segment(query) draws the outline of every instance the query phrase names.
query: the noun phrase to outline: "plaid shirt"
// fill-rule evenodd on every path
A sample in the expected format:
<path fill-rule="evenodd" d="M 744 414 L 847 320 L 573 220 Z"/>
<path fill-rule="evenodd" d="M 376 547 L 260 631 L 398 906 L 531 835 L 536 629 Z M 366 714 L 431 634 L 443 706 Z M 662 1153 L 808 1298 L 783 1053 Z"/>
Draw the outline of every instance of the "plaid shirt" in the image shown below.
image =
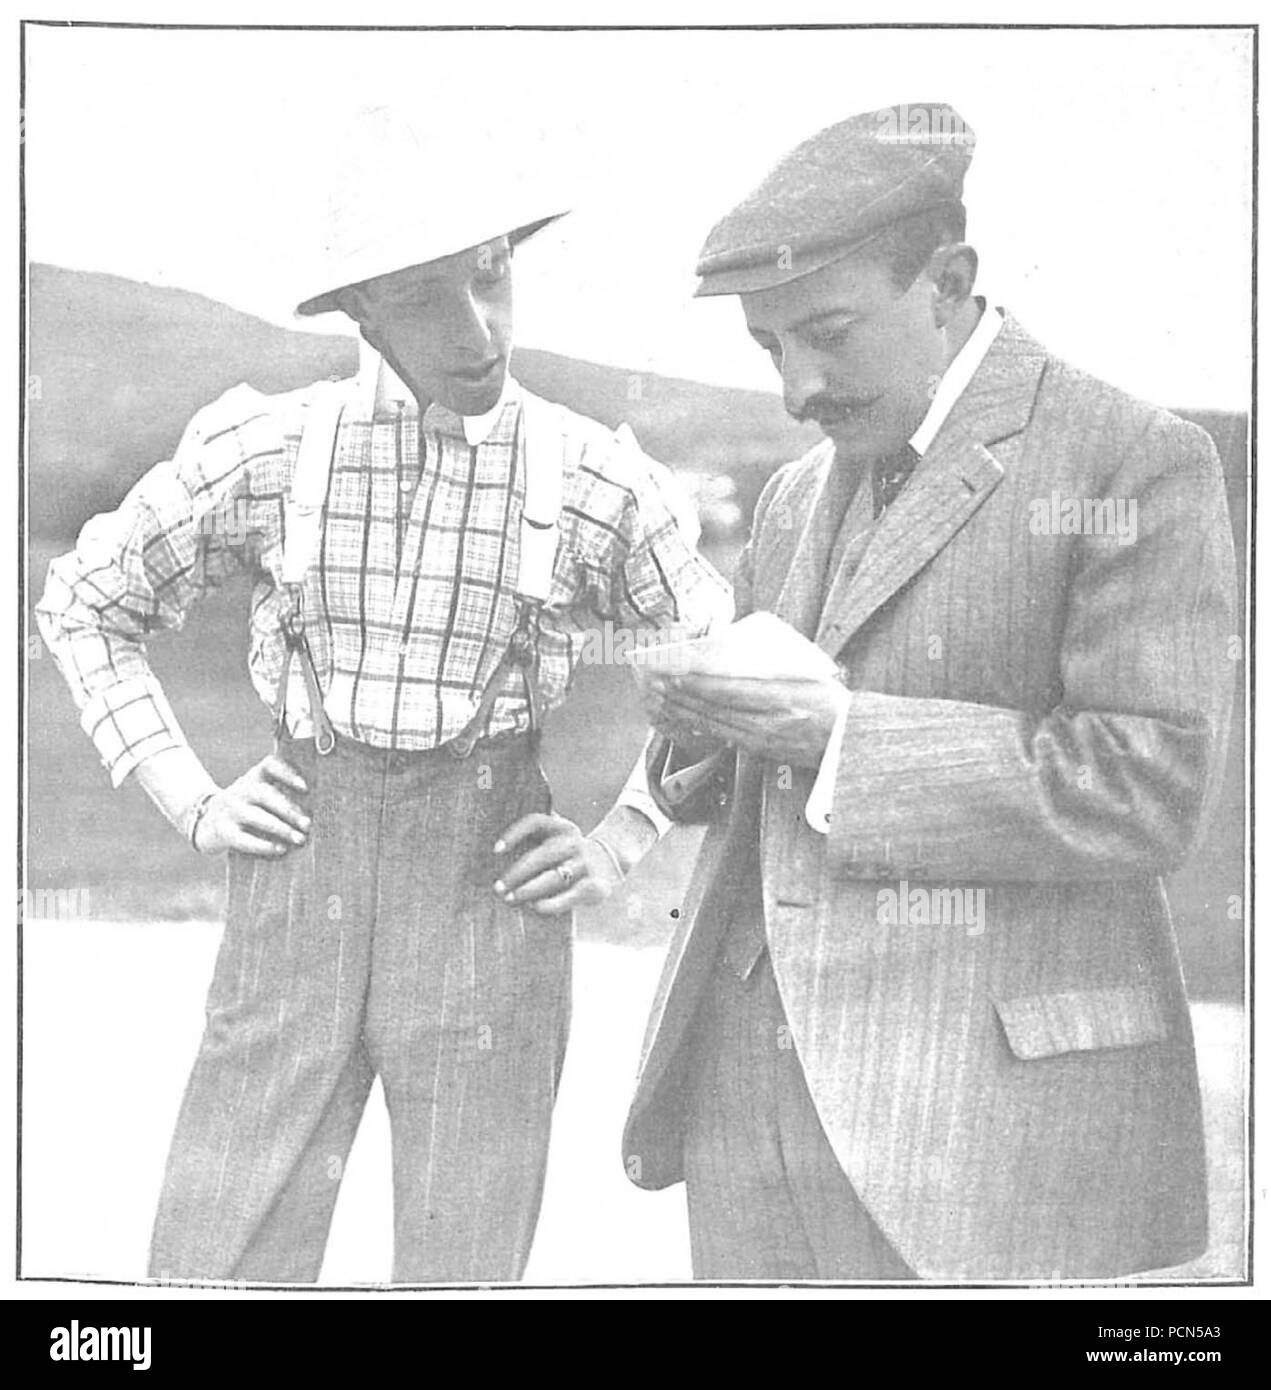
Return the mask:
<path fill-rule="evenodd" d="M 468 723 L 513 631 L 523 478 L 521 389 L 512 382 L 500 409 L 476 423 L 433 405 L 421 417 L 412 399 L 383 409 L 363 387 L 352 392 L 337 435 L 319 551 L 303 589 L 306 625 L 329 716 L 338 734 L 381 748 L 422 751 L 454 739 Z M 287 602 L 280 582 L 285 500 L 297 456 L 306 391 L 268 397 L 240 385 L 194 416 L 172 460 L 158 464 L 134 486 L 118 509 L 87 522 L 74 551 L 52 562 L 38 615 L 41 633 L 69 683 L 83 722 L 116 787 L 141 760 L 186 741 L 145 656 L 145 640 L 157 628 L 180 628 L 193 601 L 239 569 L 256 576 L 250 623 L 249 670 L 260 697 L 272 706 L 285 659 L 279 620 Z M 551 593 L 542 615 L 539 680 L 543 711 L 561 703 L 583 650 L 586 629 L 600 619 L 631 630 L 682 624 L 700 631 L 732 616 L 729 590 L 676 524 L 665 469 L 642 454 L 629 436 L 565 411 L 562 511 Z M 528 727 L 528 709 L 519 675 L 512 673 L 494 704 L 490 733 Z"/>

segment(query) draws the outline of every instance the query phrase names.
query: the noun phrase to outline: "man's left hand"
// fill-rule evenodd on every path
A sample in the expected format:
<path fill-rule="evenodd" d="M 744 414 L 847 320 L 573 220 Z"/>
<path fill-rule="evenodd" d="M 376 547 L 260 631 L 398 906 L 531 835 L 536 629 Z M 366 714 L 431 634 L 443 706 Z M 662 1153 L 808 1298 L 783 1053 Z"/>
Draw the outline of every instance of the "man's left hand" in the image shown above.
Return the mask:
<path fill-rule="evenodd" d="M 656 727 L 669 734 L 709 735 L 769 759 L 815 768 L 819 767 L 836 720 L 849 698 L 847 690 L 834 679 L 743 678 L 679 674 L 654 679 L 651 714 Z"/>
<path fill-rule="evenodd" d="M 495 894 L 511 906 L 531 906 L 535 912 L 550 916 L 564 914 L 576 908 L 604 901 L 621 885 L 622 877 L 609 854 L 570 820 L 555 814 L 531 813 L 505 829 L 494 849 L 509 860 L 494 885 Z"/>

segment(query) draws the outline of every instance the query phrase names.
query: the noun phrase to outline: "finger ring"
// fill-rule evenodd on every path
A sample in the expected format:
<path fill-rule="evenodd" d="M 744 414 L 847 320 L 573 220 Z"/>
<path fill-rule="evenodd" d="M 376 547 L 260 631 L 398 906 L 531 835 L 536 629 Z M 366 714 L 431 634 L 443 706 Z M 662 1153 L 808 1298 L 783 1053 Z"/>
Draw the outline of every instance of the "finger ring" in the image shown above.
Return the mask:
<path fill-rule="evenodd" d="M 561 864 L 556 865 L 556 871 L 566 885 L 572 883 L 573 879 L 573 873 L 567 865 Z"/>

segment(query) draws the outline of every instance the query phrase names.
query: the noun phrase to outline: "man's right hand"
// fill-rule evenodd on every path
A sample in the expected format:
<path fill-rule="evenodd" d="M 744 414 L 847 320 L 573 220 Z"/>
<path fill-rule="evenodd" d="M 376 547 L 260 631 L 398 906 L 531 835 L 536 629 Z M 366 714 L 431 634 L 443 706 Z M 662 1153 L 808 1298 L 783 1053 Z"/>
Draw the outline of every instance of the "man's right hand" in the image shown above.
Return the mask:
<path fill-rule="evenodd" d="M 673 715 L 669 699 L 670 687 L 667 677 L 659 673 L 642 681 L 640 687 L 641 703 L 650 727 L 673 740 L 675 749 L 675 766 L 672 770 L 690 766 L 711 756 L 725 746 L 721 739 L 699 728 L 695 728 Z"/>
<path fill-rule="evenodd" d="M 193 838 L 194 849 L 209 855 L 231 850 L 254 855 L 274 857 L 305 844 L 312 821 L 290 793 L 307 792 L 305 780 L 280 757 L 270 754 L 228 786 L 211 795 Z"/>

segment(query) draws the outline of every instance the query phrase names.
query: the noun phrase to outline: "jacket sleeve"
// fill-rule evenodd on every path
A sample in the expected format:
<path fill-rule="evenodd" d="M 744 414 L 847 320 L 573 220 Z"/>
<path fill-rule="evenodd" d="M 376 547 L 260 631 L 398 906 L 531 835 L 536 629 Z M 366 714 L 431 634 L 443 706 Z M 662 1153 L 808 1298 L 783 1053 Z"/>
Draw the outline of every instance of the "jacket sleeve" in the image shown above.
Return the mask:
<path fill-rule="evenodd" d="M 713 820 L 728 804 L 736 780 L 737 749 L 727 744 L 701 760 L 686 757 L 670 736 L 655 731 L 646 747 L 646 770 L 649 790 L 660 811 L 675 823 L 700 824 Z M 740 553 L 732 580 L 735 619 L 746 617 L 754 608 L 754 545 L 766 512 L 783 485 L 785 470 L 779 470 L 766 484 L 756 504 L 750 537 Z"/>
<path fill-rule="evenodd" d="M 1240 642 L 1236 616 L 1233 543 L 1220 463 L 1207 434 L 1172 419 L 1147 431 L 1114 475 L 1104 495 L 1136 500 L 1138 536 L 1127 545 L 1114 536 L 1083 536 L 1076 542 L 1059 657 L 1060 698 L 1052 710 L 1036 713 L 965 702 L 854 691 L 838 766 L 828 844 L 830 868 L 843 876 L 1016 881 L 1156 875 L 1176 868 L 1195 844 L 1223 770 Z"/>
<path fill-rule="evenodd" d="M 710 822 L 726 807 L 735 781 L 737 750 L 730 745 L 721 745 L 703 759 L 687 756 L 670 735 L 654 730 L 645 749 L 645 767 L 648 789 L 658 810 L 671 821 L 682 824 L 701 824 Z M 741 617 L 750 611 L 751 597 L 752 547 L 749 541 L 741 551 L 732 583 L 737 616 Z"/>

